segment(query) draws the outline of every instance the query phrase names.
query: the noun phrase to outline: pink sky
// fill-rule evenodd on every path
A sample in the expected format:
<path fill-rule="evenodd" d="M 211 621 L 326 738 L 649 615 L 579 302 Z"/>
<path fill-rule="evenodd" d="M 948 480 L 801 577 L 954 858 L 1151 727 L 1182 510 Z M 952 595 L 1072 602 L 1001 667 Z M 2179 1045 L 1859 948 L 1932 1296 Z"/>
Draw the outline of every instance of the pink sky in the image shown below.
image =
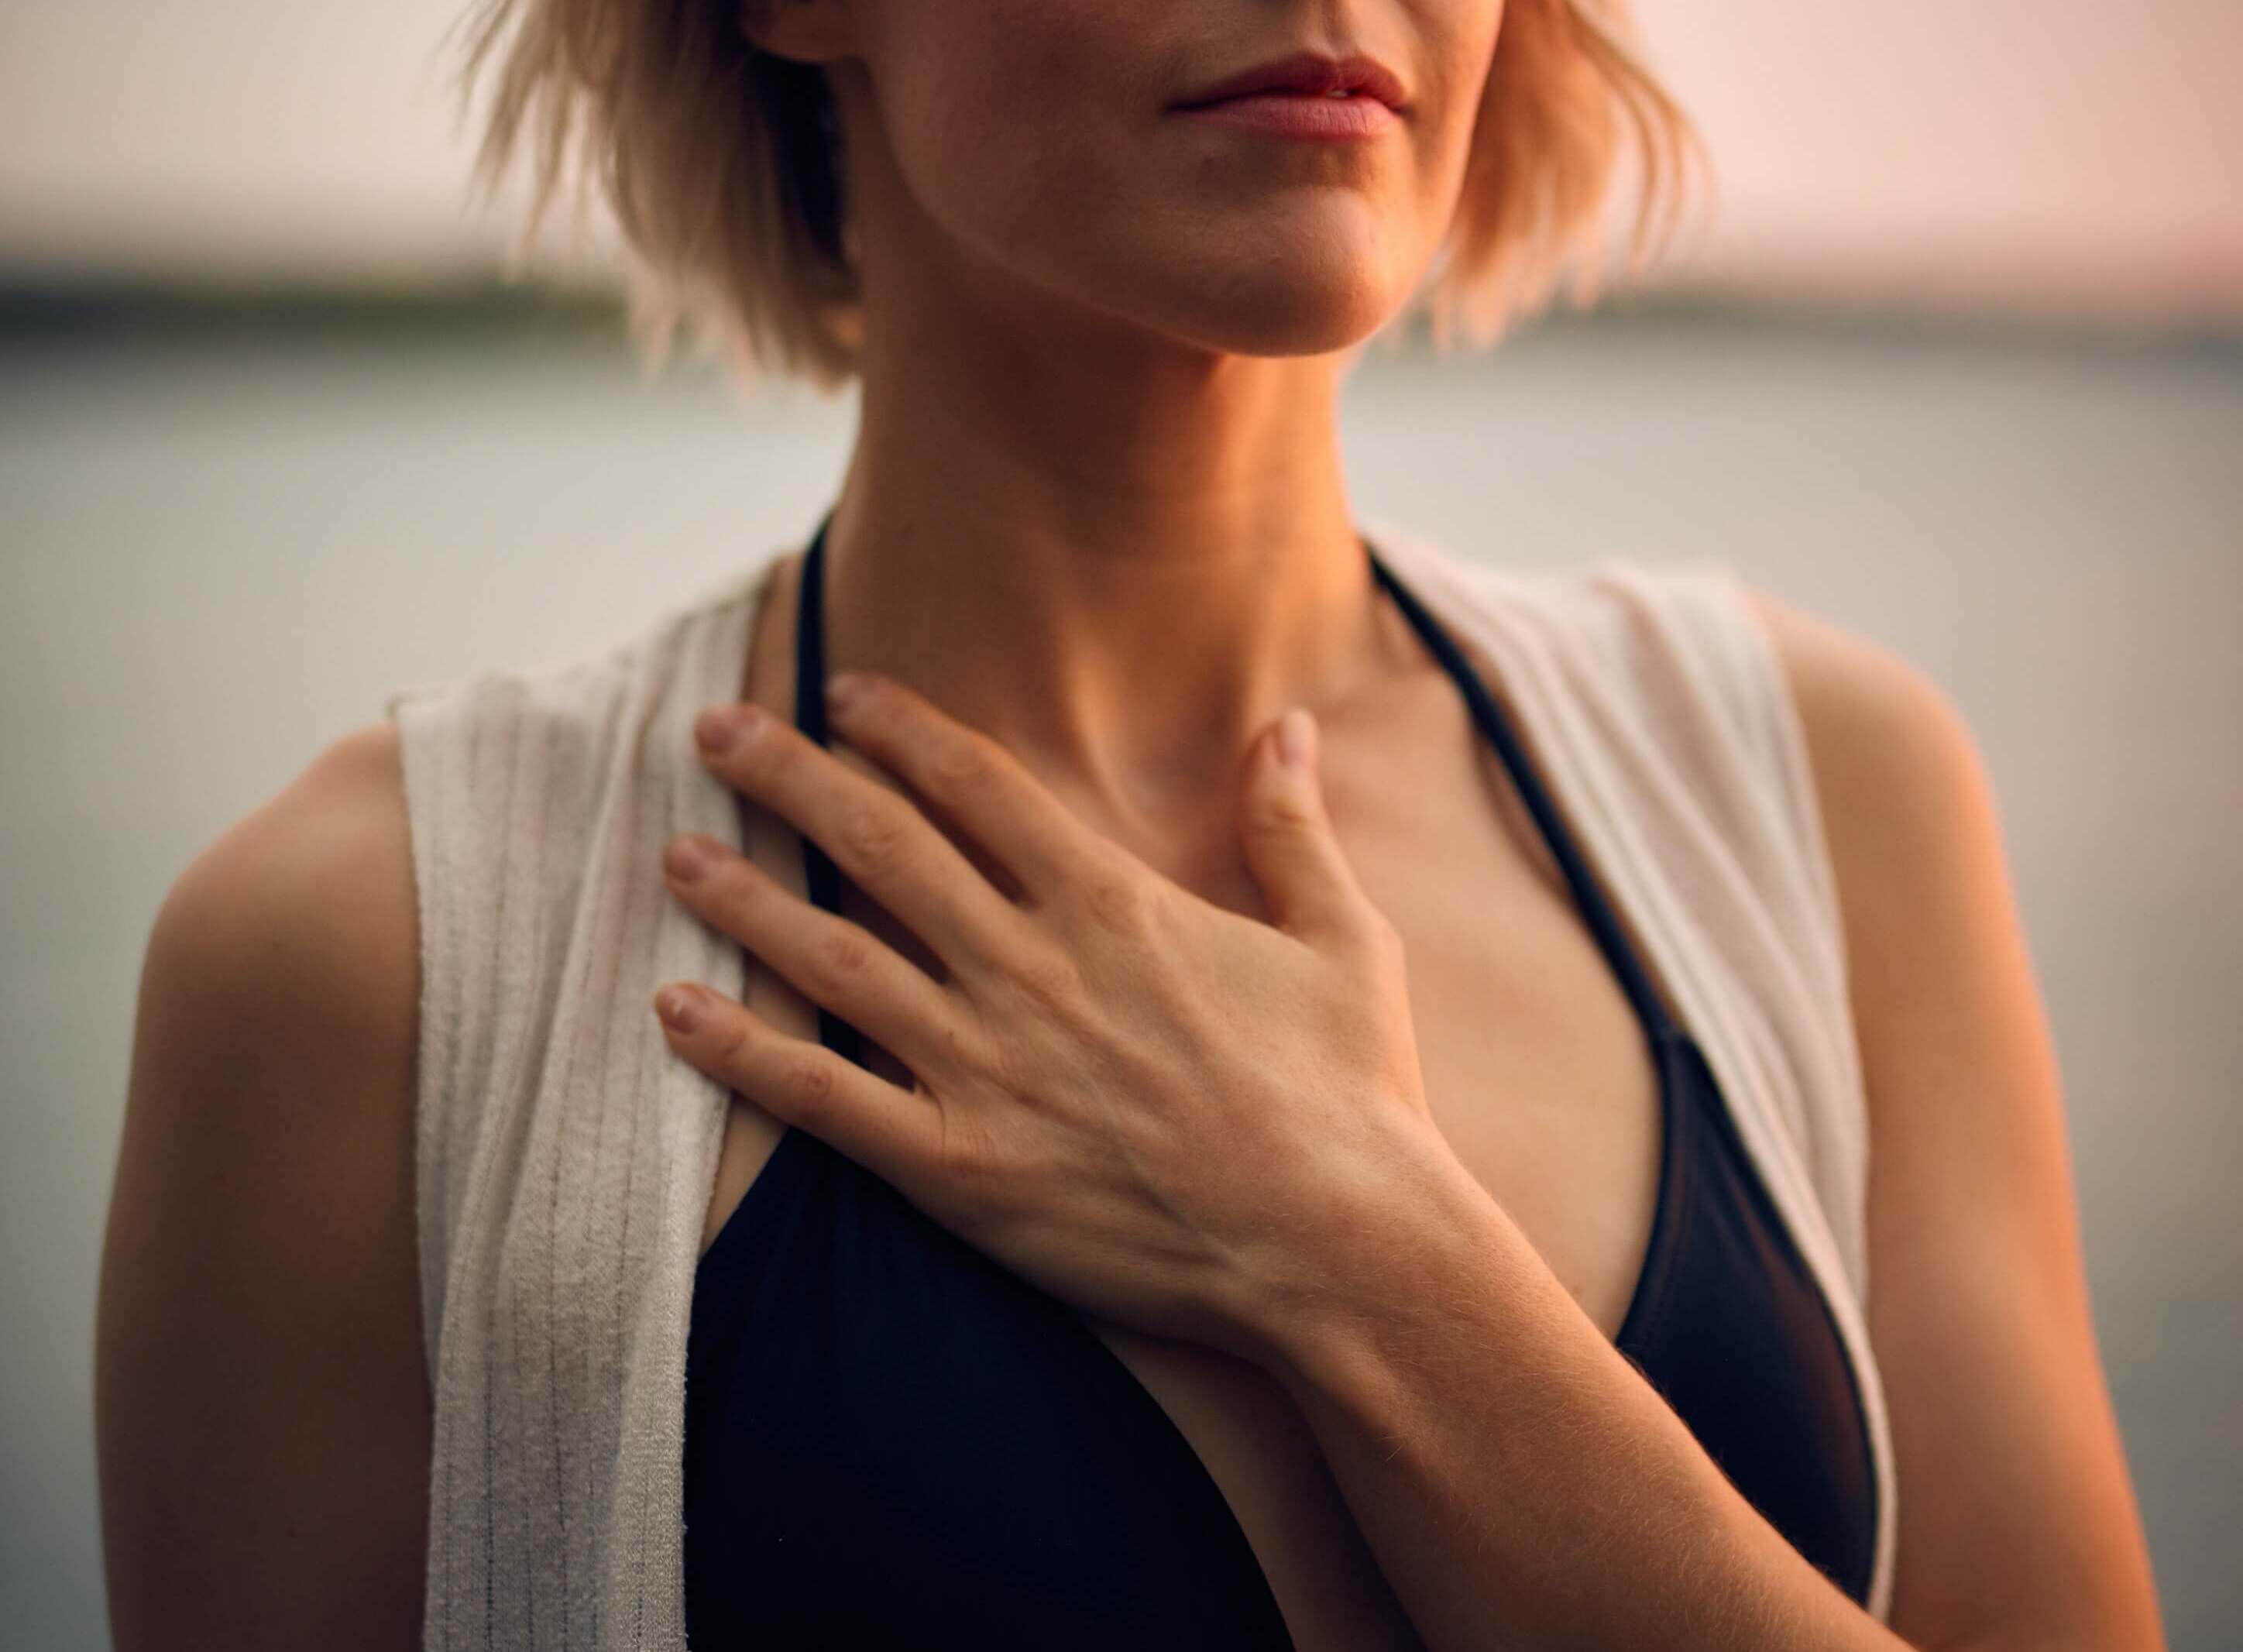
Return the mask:
<path fill-rule="evenodd" d="M 1876 300 L 1918 298 L 2057 313 L 2243 317 L 2243 6 L 2233 0 L 1892 0 L 1843 6 L 1823 0 L 1638 0 L 1651 57 L 1703 126 L 1719 175 L 1720 212 L 1671 263 L 1676 278 Z M 191 7 L 132 0 L 0 7 L 0 270 L 371 271 L 389 275 L 490 266 L 507 224 L 462 213 L 468 140 L 455 128 L 438 50 L 459 0 L 393 0 L 386 6 L 325 6 L 289 0 L 207 0 Z"/>

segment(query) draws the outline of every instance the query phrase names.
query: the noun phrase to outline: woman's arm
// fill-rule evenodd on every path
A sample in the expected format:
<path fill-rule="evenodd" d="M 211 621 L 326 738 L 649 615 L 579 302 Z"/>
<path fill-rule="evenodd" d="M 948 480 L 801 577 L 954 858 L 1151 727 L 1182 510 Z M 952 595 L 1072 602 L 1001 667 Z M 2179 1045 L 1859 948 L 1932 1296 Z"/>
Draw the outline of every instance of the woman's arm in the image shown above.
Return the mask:
<path fill-rule="evenodd" d="M 2092 1325 L 2058 1062 L 2008 867 L 1996 798 L 1968 726 L 1934 680 L 1870 640 L 1755 592 L 1801 711 L 1842 907 L 1852 1002 L 1869 1100 L 1868 1320 L 1891 1414 L 1899 1487 L 1894 1623 L 1925 1646 L 2163 1647 L 2152 1567 Z"/>
<path fill-rule="evenodd" d="M 1418 1197 L 1360 1219 L 1329 1249 L 1336 1313 L 1297 1316 L 1270 1332 L 1273 1363 L 1314 1426 L 1354 1513 L 1413 1620 L 1433 1648 L 1923 1649 L 1945 1652 L 2155 1652 L 2163 1643 L 2151 1572 L 2088 1315 L 2055 1063 L 2005 872 L 1993 800 L 1967 732 L 1932 684 L 1898 657 L 1786 610 L 1770 621 L 1802 709 L 1839 882 L 1871 1114 L 1869 1323 L 1893 1419 L 1900 1521 L 1890 1628 L 1876 1624 L 1805 1562 L 1728 1482 L 1674 1415 L 1600 1334 L 1497 1204 L 1461 1169 L 1428 1168 Z"/>
<path fill-rule="evenodd" d="M 422 1360 L 415 1237 L 413 1135 L 419 967 L 410 847 L 394 727 L 383 722 L 343 738 L 289 786 L 211 844 L 174 884 L 153 926 L 144 964 L 124 1133 L 102 1266 L 96 1349 L 96 1417 L 111 1633 L 120 1652 L 176 1647 L 410 1649 L 420 1642 L 430 1411 Z"/>

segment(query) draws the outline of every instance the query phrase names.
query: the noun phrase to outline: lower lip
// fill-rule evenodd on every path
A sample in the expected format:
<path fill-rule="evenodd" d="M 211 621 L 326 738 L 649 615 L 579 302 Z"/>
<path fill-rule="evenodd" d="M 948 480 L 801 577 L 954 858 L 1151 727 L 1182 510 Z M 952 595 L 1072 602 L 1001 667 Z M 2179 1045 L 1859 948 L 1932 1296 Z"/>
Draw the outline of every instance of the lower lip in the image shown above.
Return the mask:
<path fill-rule="evenodd" d="M 1263 92 L 1180 110 L 1189 116 L 1283 137 L 1327 141 L 1355 141 L 1379 136 L 1395 125 L 1398 118 L 1393 108 L 1374 98 L 1361 93 L 1342 98 Z"/>

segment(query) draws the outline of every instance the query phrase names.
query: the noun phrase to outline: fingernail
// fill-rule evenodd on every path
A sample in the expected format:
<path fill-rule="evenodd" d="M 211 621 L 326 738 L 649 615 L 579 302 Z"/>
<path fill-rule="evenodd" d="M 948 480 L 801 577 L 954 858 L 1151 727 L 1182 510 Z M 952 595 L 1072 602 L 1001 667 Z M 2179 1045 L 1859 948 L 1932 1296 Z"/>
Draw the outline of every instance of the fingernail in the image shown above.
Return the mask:
<path fill-rule="evenodd" d="M 670 874 L 682 881 L 690 882 L 699 878 L 711 863 L 712 858 L 708 845 L 690 836 L 679 838 L 669 846 L 664 854 L 664 866 Z"/>
<path fill-rule="evenodd" d="M 699 714 L 695 725 L 696 738 L 705 751 L 716 754 L 728 751 L 752 727 L 758 714 L 755 709 L 744 704 L 711 706 Z"/>
<path fill-rule="evenodd" d="M 1280 759 L 1289 765 L 1297 768 L 1305 767 L 1310 753 L 1312 737 L 1310 714 L 1303 707 L 1297 705 L 1289 709 L 1279 720 L 1277 740 Z"/>
<path fill-rule="evenodd" d="M 829 680 L 826 689 L 826 700 L 829 710 L 838 712 L 846 711 L 861 696 L 866 686 L 866 678 L 861 672 L 852 670 L 839 671 Z"/>
<path fill-rule="evenodd" d="M 657 996 L 656 1006 L 658 1015 L 665 1024 L 678 1032 L 690 1032 L 698 1022 L 698 995 L 690 987 L 672 986 L 663 989 Z"/>

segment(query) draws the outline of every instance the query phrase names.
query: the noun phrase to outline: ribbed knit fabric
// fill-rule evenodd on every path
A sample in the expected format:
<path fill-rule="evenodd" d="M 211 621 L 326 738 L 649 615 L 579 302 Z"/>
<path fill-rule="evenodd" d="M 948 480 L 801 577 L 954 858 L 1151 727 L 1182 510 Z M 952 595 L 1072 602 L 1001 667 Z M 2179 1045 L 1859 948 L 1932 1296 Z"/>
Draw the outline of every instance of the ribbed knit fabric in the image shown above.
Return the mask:
<path fill-rule="evenodd" d="M 756 608 L 786 546 L 599 656 L 544 671 L 476 671 L 396 691 L 385 707 L 400 729 L 422 939 L 416 1185 L 427 1362 L 435 1398 L 424 1646 L 673 1650 L 684 1645 L 683 1388 L 690 1297 L 727 1107 L 724 1089 L 669 1052 L 650 1007 L 657 986 L 682 977 L 742 996 L 741 951 L 670 895 L 658 863 L 671 836 L 697 831 L 740 846 L 733 795 L 698 762 L 690 726 L 702 706 L 738 697 Z M 1867 1125 L 1835 887 L 1795 706 L 1734 571 L 1714 561 L 1659 568 L 1614 556 L 1565 574 L 1497 570 L 1407 531 L 1365 519 L 1364 532 L 1448 630 L 1486 662 L 1555 802 L 1704 1052 L 1758 1171 L 1830 1305 L 1855 1372 L 1875 1461 L 1879 1521 L 1869 1611 L 1883 1621 L 1889 1608 L 1896 1508 L 1889 1416 L 1865 1325 Z"/>

